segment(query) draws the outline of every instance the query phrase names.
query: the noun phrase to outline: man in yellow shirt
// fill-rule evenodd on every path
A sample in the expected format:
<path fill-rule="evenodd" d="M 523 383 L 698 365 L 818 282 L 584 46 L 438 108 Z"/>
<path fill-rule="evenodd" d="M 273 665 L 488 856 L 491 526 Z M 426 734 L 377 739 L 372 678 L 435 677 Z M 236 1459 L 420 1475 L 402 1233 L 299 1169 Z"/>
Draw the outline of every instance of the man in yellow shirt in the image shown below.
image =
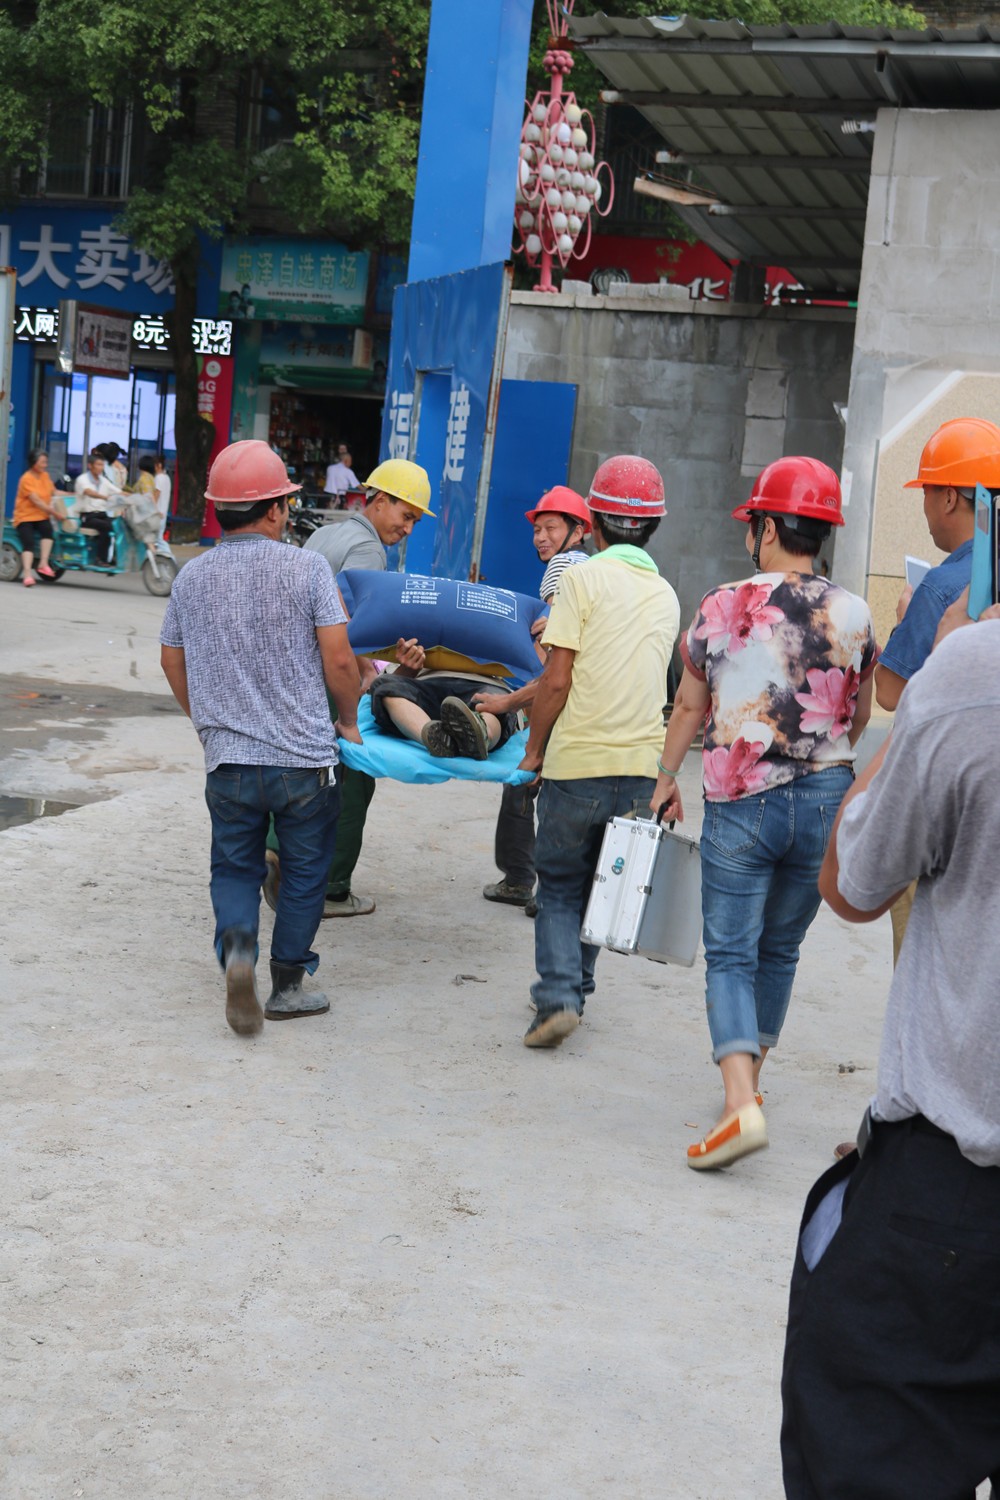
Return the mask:
<path fill-rule="evenodd" d="M 587 995 L 593 993 L 597 948 L 582 943 L 579 935 L 608 819 L 644 811 L 652 795 L 662 737 L 662 713 L 669 664 L 680 621 L 678 599 L 644 549 L 665 513 L 663 481 L 653 464 L 636 456 L 625 455 L 608 459 L 596 472 L 588 497 L 596 556 L 564 573 L 541 643 L 551 649 L 533 706 L 529 739 L 521 767 L 541 774 L 535 863 L 538 877 L 535 948 L 538 977 L 531 991 L 538 1015 L 523 1039 L 529 1047 L 555 1047 L 578 1026 Z"/>

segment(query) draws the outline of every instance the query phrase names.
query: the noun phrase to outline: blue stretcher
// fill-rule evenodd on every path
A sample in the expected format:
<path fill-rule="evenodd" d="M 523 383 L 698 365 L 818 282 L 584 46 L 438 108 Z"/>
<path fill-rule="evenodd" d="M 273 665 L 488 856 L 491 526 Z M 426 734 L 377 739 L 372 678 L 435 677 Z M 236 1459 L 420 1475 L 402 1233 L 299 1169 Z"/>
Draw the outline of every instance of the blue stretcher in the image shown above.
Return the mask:
<path fill-rule="evenodd" d="M 527 742 L 527 731 L 518 732 L 483 762 L 464 757 L 437 758 L 432 756 L 422 744 L 382 732 L 375 723 L 369 695 L 365 695 L 359 703 L 358 725 L 364 744 L 358 745 L 346 740 L 338 741 L 340 756 L 346 766 L 378 778 L 386 777 L 410 784 L 432 784 L 454 779 L 521 785 L 534 780 L 534 772 L 518 770 Z"/>

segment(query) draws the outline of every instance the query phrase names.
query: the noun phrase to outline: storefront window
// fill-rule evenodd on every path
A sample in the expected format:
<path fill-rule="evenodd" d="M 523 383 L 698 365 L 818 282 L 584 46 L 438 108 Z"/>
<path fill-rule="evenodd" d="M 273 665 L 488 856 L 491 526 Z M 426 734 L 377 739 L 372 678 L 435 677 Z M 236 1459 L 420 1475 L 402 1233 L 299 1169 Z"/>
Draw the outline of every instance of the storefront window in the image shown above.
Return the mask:
<path fill-rule="evenodd" d="M 162 453 L 170 459 L 174 450 L 174 377 L 166 372 L 134 369 L 127 380 L 79 374 L 63 375 L 47 362 L 43 367 L 40 431 L 42 444 L 48 449 L 52 469 L 74 475 L 82 471 L 87 453 L 98 444 L 114 442 L 127 454 L 130 478 L 134 479 L 139 457 L 146 453 Z"/>

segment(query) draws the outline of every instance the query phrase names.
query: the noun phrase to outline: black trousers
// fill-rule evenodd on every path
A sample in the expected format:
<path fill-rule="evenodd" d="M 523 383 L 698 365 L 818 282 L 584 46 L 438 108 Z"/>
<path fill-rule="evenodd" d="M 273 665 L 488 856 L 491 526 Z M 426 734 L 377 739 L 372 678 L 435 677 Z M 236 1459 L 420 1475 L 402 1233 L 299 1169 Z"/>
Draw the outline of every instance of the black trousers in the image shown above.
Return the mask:
<path fill-rule="evenodd" d="M 97 531 L 99 535 L 93 539 L 95 555 L 100 564 L 109 565 L 114 559 L 114 542 L 112 534 L 113 524 L 112 517 L 103 512 L 84 512 L 79 518 L 80 526 Z"/>
<path fill-rule="evenodd" d="M 977 1485 L 989 1476 L 996 1487 L 1000 1478 L 1000 1168 L 977 1167 L 961 1155 L 954 1140 L 919 1116 L 898 1124 L 876 1124 L 863 1157 L 853 1154 L 821 1177 L 808 1197 L 802 1223 L 804 1230 L 828 1192 L 848 1176 L 841 1223 L 812 1271 L 806 1267 L 801 1232 L 793 1272 L 782 1384 L 783 1416 L 781 1439 L 785 1492 L 789 1500 L 973 1500 Z"/>
<path fill-rule="evenodd" d="M 495 833 L 495 862 L 507 881 L 513 885 L 525 888 L 533 888 L 535 881 L 534 855 L 535 845 L 534 795 L 538 788 L 528 786 L 504 785 Z"/>

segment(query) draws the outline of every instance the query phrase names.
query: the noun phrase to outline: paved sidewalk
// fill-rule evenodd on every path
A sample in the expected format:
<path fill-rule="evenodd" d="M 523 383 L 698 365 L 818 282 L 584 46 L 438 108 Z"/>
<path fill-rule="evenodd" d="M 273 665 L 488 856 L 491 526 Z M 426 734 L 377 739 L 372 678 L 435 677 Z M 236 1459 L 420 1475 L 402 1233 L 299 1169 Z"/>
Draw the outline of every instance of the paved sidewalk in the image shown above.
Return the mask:
<path fill-rule="evenodd" d="M 703 1014 L 703 974 L 603 954 L 585 1025 L 554 1055 L 524 1050 L 533 925 L 518 911 L 485 903 L 498 791 L 481 785 L 378 786 L 357 886 L 379 902 L 373 917 L 323 923 L 318 944 L 330 1015 L 266 1029 L 251 1043 L 229 1033 L 212 952 L 201 753 L 188 722 L 168 704 L 155 644 L 164 605 L 128 581 L 73 579 L 49 589 L 0 588 L 0 638 L 8 684 L 78 684 L 68 701 L 9 698 L 0 792 L 53 795 L 88 806 L 0 834 L 6 914 L 0 956 L 4 1018 L 0 1268 L 4 1329 L 0 1387 L 0 1495 L 5 1500 L 274 1500 L 501 1500 L 780 1500 L 778 1385 L 790 1264 L 803 1195 L 839 1140 L 853 1134 L 870 1091 L 892 955 L 888 922 L 851 930 L 824 909 L 807 942 L 784 1039 L 763 1072 L 772 1148 L 718 1176 L 687 1170 L 683 1150 L 712 1123 L 721 1098 Z M 688 804 L 697 805 L 697 766 L 683 777 Z"/>

